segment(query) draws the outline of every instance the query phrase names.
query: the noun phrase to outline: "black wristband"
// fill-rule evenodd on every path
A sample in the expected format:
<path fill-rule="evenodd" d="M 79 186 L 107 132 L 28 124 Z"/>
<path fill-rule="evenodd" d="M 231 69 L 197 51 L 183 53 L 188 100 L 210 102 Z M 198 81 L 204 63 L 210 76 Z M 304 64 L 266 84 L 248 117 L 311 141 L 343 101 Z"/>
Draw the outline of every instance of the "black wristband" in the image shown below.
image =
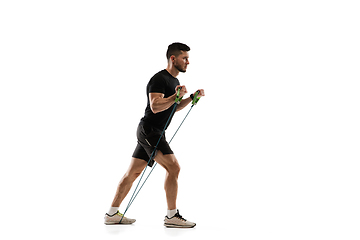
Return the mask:
<path fill-rule="evenodd" d="M 194 98 L 194 95 L 192 94 L 191 93 L 190 97 L 193 101 Z"/>

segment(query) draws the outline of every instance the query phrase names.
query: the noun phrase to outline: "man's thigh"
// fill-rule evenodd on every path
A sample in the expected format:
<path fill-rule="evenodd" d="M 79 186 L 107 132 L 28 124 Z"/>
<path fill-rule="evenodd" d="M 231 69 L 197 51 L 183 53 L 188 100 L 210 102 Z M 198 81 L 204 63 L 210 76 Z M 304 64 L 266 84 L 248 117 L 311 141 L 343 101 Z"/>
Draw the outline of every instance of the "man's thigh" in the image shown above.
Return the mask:
<path fill-rule="evenodd" d="M 167 171 L 172 168 L 180 168 L 179 164 L 174 154 L 165 154 L 165 155 L 159 150 L 158 150 L 154 160 L 167 170 Z"/>
<path fill-rule="evenodd" d="M 127 174 L 131 175 L 136 174 L 140 174 L 146 166 L 147 164 L 147 162 L 142 159 L 132 157 L 130 165 L 128 169 Z"/>

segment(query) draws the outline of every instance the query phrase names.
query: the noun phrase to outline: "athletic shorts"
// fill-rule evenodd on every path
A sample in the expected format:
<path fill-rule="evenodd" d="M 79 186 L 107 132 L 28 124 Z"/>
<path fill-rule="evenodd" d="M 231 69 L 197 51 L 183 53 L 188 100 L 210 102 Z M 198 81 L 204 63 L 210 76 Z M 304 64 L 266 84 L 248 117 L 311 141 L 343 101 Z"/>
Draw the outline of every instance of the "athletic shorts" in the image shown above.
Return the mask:
<path fill-rule="evenodd" d="M 157 150 L 160 150 L 164 155 L 169 154 L 174 154 L 170 147 L 167 141 L 166 142 L 165 134 L 162 136 L 155 152 L 150 162 L 149 161 L 150 158 L 161 135 L 162 131 L 144 123 L 140 123 L 137 130 L 137 135 L 138 143 L 132 156 L 132 157 L 144 160 L 144 161 L 149 162 L 148 166 L 152 167 L 154 163 L 154 158 L 157 154 Z"/>

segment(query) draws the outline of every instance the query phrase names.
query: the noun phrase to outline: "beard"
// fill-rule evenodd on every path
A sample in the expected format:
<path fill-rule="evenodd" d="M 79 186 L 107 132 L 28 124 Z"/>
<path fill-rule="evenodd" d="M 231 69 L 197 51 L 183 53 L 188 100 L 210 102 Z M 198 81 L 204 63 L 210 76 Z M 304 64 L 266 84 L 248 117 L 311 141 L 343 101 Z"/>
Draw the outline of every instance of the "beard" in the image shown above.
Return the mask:
<path fill-rule="evenodd" d="M 182 67 L 177 64 L 174 64 L 174 67 L 180 72 L 185 73 L 186 72 L 186 68 L 184 67 L 185 68 L 180 68 Z"/>

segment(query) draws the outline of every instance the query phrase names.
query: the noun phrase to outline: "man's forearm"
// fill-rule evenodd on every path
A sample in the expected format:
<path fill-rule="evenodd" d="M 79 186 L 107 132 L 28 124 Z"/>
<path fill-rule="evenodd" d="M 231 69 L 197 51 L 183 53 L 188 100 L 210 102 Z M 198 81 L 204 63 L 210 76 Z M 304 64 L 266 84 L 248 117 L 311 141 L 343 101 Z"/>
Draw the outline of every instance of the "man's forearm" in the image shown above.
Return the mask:
<path fill-rule="evenodd" d="M 192 100 L 190 96 L 189 98 L 183 99 L 177 107 L 176 111 L 179 111 L 186 107 Z"/>
<path fill-rule="evenodd" d="M 152 110 L 154 114 L 167 110 L 170 107 L 175 103 L 176 94 L 173 95 L 167 98 L 161 98 L 161 97 L 154 99 L 150 106 L 151 106 L 151 110 Z"/>

